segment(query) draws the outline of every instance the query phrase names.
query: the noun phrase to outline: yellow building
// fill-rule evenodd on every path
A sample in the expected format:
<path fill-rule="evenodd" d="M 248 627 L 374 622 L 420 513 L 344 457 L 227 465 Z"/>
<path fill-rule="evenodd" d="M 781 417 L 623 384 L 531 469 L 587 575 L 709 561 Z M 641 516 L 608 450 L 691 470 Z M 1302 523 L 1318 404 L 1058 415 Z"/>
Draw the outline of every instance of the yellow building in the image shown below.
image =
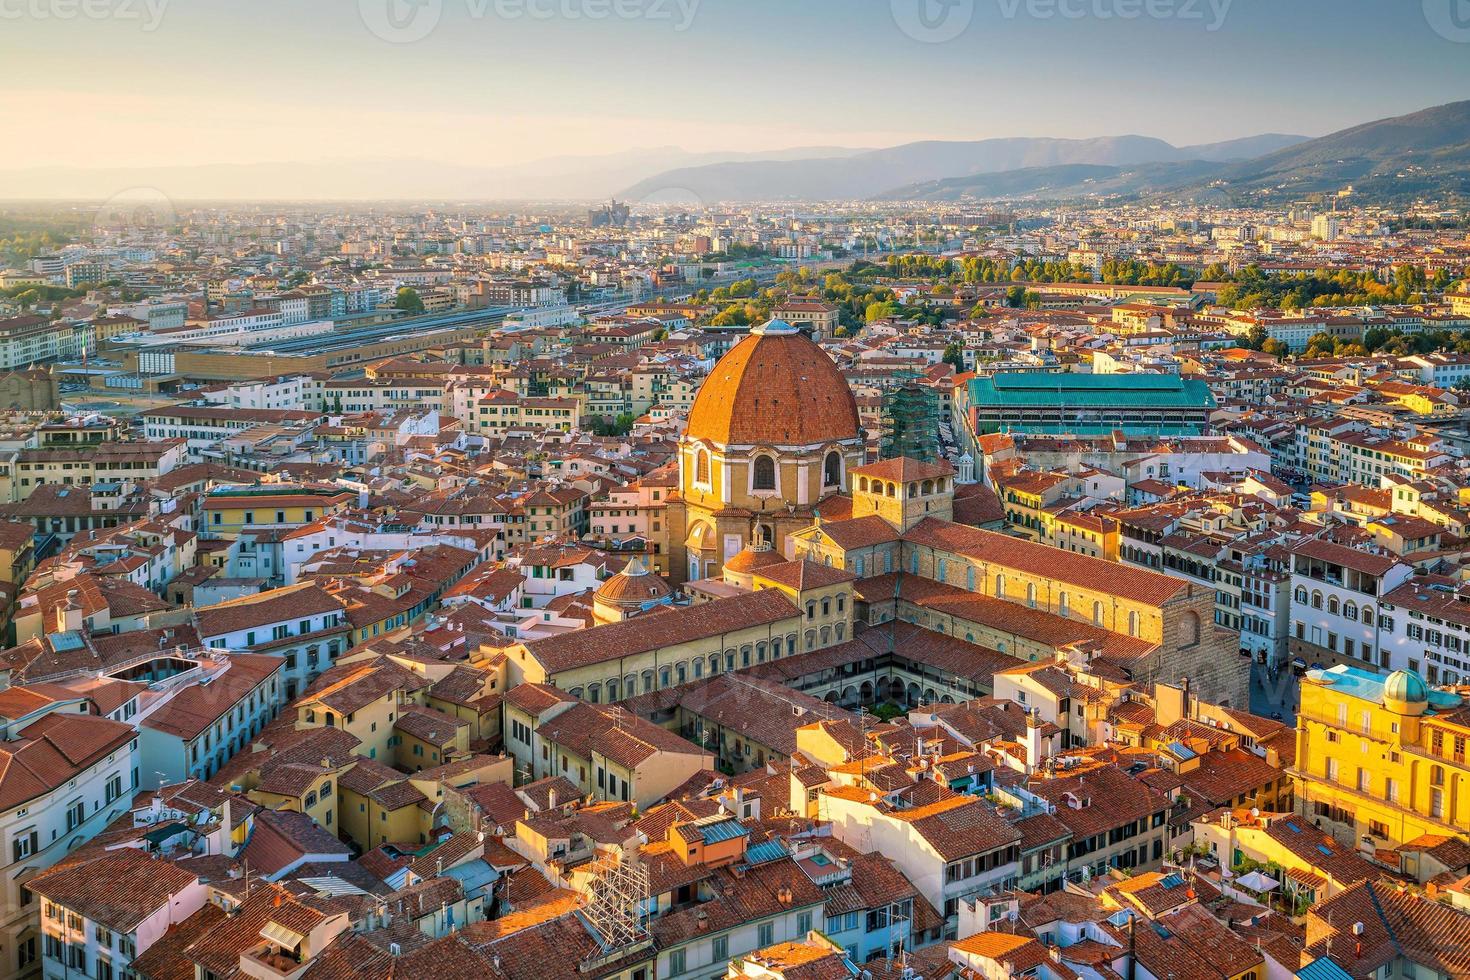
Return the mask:
<path fill-rule="evenodd" d="M 545 397 L 523 396 L 512 391 L 502 389 L 494 391 L 482 398 L 475 408 L 474 426 L 483 433 L 500 434 L 513 428 L 557 429 L 568 433 L 581 427 L 581 402 L 575 397 Z"/>
<path fill-rule="evenodd" d="M 1237 808 L 1214 811 L 1192 821 L 1195 847 L 1202 847 L 1239 876 L 1259 869 L 1280 882 L 1281 894 L 1272 898 L 1289 900 L 1292 912 L 1303 915 L 1308 906 L 1332 898 L 1359 882 L 1378 879 L 1384 871 L 1354 852 L 1352 847 L 1330 836 L 1295 814 L 1265 812 L 1258 809 Z"/>
<path fill-rule="evenodd" d="M 1238 707 L 1247 704 L 1248 672 L 1235 654 L 1236 635 L 1213 626 L 1215 593 L 1178 578 L 944 520 L 944 497 L 953 495 L 953 485 L 942 478 L 899 481 L 906 508 L 900 524 L 890 510 L 889 480 L 857 476 L 850 520 L 820 521 L 791 535 L 796 553 L 855 573 L 863 582 L 869 626 L 893 616 L 1016 656 L 1049 656 L 1060 645 L 1079 643 L 1126 663 L 1134 681 L 1176 683 L 1188 676 L 1201 698 Z M 1010 631 L 1042 642 L 1021 649 L 1004 636 Z M 867 581 L 870 577 L 902 572 L 902 580 Z"/>
<path fill-rule="evenodd" d="M 1049 523 L 1051 545 L 1060 549 L 1110 561 L 1118 561 L 1121 535 L 1118 521 L 1110 517 L 1093 515 L 1085 511 L 1066 509 L 1054 514 L 1043 514 L 1043 520 Z"/>
<path fill-rule="evenodd" d="M 753 541 L 764 541 L 786 554 L 786 536 L 813 523 L 818 503 L 849 488 L 851 471 L 865 462 L 865 446 L 855 399 L 843 375 L 825 352 L 802 332 L 780 319 L 758 327 L 720 359 L 695 398 L 680 449 L 679 493 L 669 501 L 670 575 L 677 582 L 719 577 L 723 565 Z"/>
<path fill-rule="evenodd" d="M 234 538 L 246 527 L 295 527 L 308 524 L 328 514 L 335 513 L 356 503 L 356 495 L 344 492 L 320 493 L 297 487 L 276 486 L 272 487 L 232 488 L 212 491 L 203 503 L 206 536 Z"/>
<path fill-rule="evenodd" d="M 1462 834 L 1470 827 L 1470 708 L 1459 694 L 1429 687 L 1417 674 L 1401 670 L 1386 677 L 1341 664 L 1326 671 L 1310 671 L 1302 682 L 1296 752 L 1297 812 L 1341 840 L 1376 848 L 1396 847 L 1423 835 Z"/>

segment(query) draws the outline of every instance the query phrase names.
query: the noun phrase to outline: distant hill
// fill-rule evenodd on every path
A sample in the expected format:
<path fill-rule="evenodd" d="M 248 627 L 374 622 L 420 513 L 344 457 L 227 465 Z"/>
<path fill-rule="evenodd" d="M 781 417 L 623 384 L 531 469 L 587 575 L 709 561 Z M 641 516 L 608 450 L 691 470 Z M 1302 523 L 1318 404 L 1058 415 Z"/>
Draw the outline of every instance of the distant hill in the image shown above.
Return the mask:
<path fill-rule="evenodd" d="M 950 201 L 1004 198 L 1064 199 L 1101 196 L 1165 196 L 1179 199 L 1233 201 L 1292 199 L 1311 193 L 1334 193 L 1351 185 L 1358 197 L 1373 200 L 1437 196 L 1470 195 L 1470 104 L 1469 100 L 1365 124 L 1315 139 L 1296 143 L 1248 160 L 1213 161 L 1222 144 L 1187 148 L 1197 159 L 1180 162 L 1152 162 L 1135 166 L 1043 167 L 1002 173 L 965 175 L 899 186 L 874 196 L 880 199 Z M 1268 136 L 1238 142 L 1241 149 L 1268 145 Z"/>
<path fill-rule="evenodd" d="M 1148 163 L 1236 159 L 1301 142 L 1307 137 L 1272 134 L 1181 149 L 1159 139 L 1134 135 L 1089 139 L 1010 138 L 969 141 L 924 141 L 844 156 L 790 161 L 735 162 L 672 169 L 632 185 L 622 195 L 633 201 L 676 190 L 706 202 L 729 200 L 812 200 L 874 197 L 894 188 L 946 179 L 1027 169 L 1085 165 L 1126 167 Z"/>
<path fill-rule="evenodd" d="M 678 166 L 740 161 L 836 158 L 865 151 L 831 146 L 795 148 L 768 152 L 691 152 L 675 147 L 652 147 L 602 155 L 562 156 L 505 166 L 483 166 L 416 159 L 359 159 L 267 162 L 132 168 L 91 168 L 47 167 L 0 171 L 0 199 L 106 199 L 124 188 L 153 187 L 175 200 L 502 200 L 605 199 L 650 174 Z"/>
<path fill-rule="evenodd" d="M 1201 161 L 1183 163 L 1151 163 L 1125 167 L 1078 165 L 1033 168 L 944 179 L 897 188 L 876 196 L 875 200 L 950 202 L 997 199 L 1067 200 L 1081 198 L 1164 191 L 1208 179 L 1222 169 L 1223 164 Z"/>
<path fill-rule="evenodd" d="M 1251 159 L 1310 141 L 1309 137 L 1281 134 L 1263 134 L 1255 136 L 1215 143 L 1179 147 L 1180 159 L 1186 161 L 1198 160 L 1215 162 L 1242 161 Z"/>
<path fill-rule="evenodd" d="M 1461 101 L 1360 125 L 1228 167 L 1221 173 L 1222 187 L 1235 194 L 1264 192 L 1292 196 L 1318 191 L 1335 191 L 1350 183 L 1360 192 L 1393 196 L 1396 183 L 1403 181 L 1403 193 L 1415 194 L 1425 187 L 1464 193 L 1470 184 L 1470 101 Z"/>

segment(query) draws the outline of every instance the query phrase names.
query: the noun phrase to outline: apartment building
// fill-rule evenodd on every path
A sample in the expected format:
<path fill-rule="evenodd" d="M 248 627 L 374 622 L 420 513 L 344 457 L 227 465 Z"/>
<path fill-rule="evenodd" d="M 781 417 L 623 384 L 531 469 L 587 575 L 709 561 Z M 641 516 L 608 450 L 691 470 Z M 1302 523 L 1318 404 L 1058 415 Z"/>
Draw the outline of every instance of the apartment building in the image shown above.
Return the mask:
<path fill-rule="evenodd" d="M 1390 667 L 1391 640 L 1403 617 L 1383 607 L 1387 597 L 1412 576 L 1414 568 L 1389 554 L 1372 553 L 1314 537 L 1291 548 L 1291 631 L 1287 646 L 1292 656 L 1307 663 L 1336 664 L 1366 664 L 1376 669 Z"/>
<path fill-rule="evenodd" d="M 279 409 L 241 409 L 211 406 L 185 406 L 171 409 L 155 409 L 142 414 L 145 435 L 150 440 L 185 439 L 191 459 L 198 459 L 201 452 L 245 431 L 260 426 L 278 426 L 304 429 L 325 419 L 316 412 Z"/>
<path fill-rule="evenodd" d="M 1417 674 L 1401 669 L 1385 676 L 1357 667 L 1340 664 L 1328 670 L 1309 672 L 1301 685 L 1301 705 L 1298 713 L 1296 765 L 1291 774 L 1297 779 L 1296 811 L 1334 836 L 1373 857 L 1377 849 L 1398 847 L 1421 836 L 1462 833 L 1470 821 L 1470 709 L 1459 694 L 1430 686 Z"/>
<path fill-rule="evenodd" d="M 194 617 L 201 644 L 216 649 L 267 653 L 282 660 L 281 682 L 285 700 L 293 700 L 308 683 L 329 667 L 349 646 L 349 626 L 341 602 L 314 583 L 305 583 L 231 600 L 195 610 Z"/>
<path fill-rule="evenodd" d="M 282 658 L 268 655 L 233 653 L 216 661 L 200 660 L 188 674 L 171 680 L 163 696 L 152 700 L 136 720 L 143 769 L 168 783 L 212 778 L 229 758 L 246 747 L 279 712 L 285 691 L 280 676 L 284 668 Z"/>
<path fill-rule="evenodd" d="M 132 961 L 161 939 L 167 931 L 202 909 L 208 899 L 208 888 L 197 875 L 138 849 L 124 847 L 38 875 L 27 886 L 40 898 L 40 967 L 44 977 L 94 977 L 100 980 L 116 980 L 133 976 Z M 27 956 L 35 944 L 34 935 L 21 940 Z"/>
<path fill-rule="evenodd" d="M 30 723 L 0 744 L 0 756 L 6 763 L 0 775 L 0 799 L 5 803 L 0 815 L 0 836 L 6 843 L 3 853 L 4 911 L 0 916 L 0 932 L 5 953 L 4 976 L 13 977 L 36 974 L 44 947 L 38 928 L 39 908 L 36 896 L 27 886 L 28 881 L 95 836 L 129 808 L 140 779 L 137 734 L 132 725 L 96 716 L 51 712 Z"/>
<path fill-rule="evenodd" d="M 952 934 L 962 899 L 1013 889 L 1019 878 L 1022 834 L 980 798 L 970 796 L 952 796 L 927 805 L 908 808 L 894 808 L 889 800 L 860 787 L 835 787 L 823 790 L 818 799 L 818 818 L 831 822 L 833 836 L 863 853 L 877 851 L 891 858 L 929 903 L 941 911 Z"/>

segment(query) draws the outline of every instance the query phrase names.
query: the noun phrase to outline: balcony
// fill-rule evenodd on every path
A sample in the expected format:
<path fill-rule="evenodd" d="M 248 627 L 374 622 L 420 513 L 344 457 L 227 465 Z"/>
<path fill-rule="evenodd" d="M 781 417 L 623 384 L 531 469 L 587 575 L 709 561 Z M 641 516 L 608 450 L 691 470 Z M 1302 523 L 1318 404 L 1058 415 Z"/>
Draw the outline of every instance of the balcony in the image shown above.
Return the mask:
<path fill-rule="evenodd" d="M 287 951 L 273 944 L 267 944 L 240 953 L 239 965 L 242 972 L 256 980 L 291 980 L 304 972 L 308 964 L 293 951 Z"/>

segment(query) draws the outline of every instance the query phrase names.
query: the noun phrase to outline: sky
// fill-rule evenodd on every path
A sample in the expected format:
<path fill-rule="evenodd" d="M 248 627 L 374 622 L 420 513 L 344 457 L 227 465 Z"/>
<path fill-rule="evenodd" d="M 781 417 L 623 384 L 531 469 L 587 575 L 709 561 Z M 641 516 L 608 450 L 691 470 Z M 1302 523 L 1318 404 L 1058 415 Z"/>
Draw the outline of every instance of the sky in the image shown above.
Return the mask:
<path fill-rule="evenodd" d="M 810 145 L 872 147 L 923 139 L 1144 134 L 1182 145 L 1273 132 L 1319 135 L 1361 122 L 1470 97 L 1470 0 L 0 0 L 0 112 L 9 123 L 1 167 L 133 167 L 403 157 L 483 166 L 668 145 L 692 151 L 766 150 Z"/>

